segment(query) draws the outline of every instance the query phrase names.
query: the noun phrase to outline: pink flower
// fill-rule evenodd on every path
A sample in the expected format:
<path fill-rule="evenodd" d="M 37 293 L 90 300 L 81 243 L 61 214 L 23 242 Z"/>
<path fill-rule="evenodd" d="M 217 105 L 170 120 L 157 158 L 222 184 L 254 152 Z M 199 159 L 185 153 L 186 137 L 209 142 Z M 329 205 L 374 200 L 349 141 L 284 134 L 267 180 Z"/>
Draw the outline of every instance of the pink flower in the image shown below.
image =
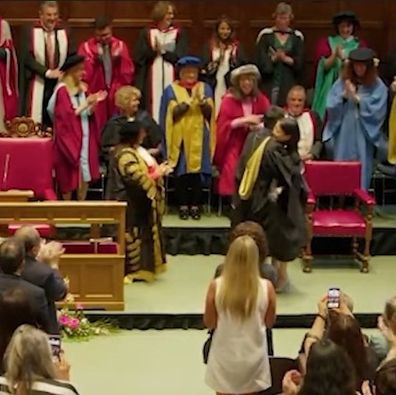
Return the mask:
<path fill-rule="evenodd" d="M 62 314 L 63 315 L 60 315 L 59 319 L 59 323 L 63 326 L 68 326 L 68 325 L 70 321 L 70 317 L 66 315 Z"/>
<path fill-rule="evenodd" d="M 78 303 L 77 305 L 76 303 L 76 309 L 79 310 L 83 310 L 83 305 Z"/>
<path fill-rule="evenodd" d="M 76 318 L 71 318 L 69 322 L 69 325 L 68 326 L 72 329 L 76 329 L 78 328 L 80 324 L 80 320 Z"/>

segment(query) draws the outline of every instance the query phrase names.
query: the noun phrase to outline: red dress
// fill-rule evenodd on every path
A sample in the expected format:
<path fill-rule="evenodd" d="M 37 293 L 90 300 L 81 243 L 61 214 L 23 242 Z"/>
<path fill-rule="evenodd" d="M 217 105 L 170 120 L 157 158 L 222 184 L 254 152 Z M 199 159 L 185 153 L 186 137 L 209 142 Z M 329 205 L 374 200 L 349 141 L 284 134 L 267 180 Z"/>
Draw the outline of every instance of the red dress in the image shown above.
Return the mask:
<path fill-rule="evenodd" d="M 235 120 L 244 116 L 243 105 L 242 101 L 230 93 L 228 93 L 223 98 L 217 120 L 217 136 L 215 156 L 214 161 L 220 172 L 218 187 L 218 191 L 220 195 L 229 196 L 233 195 L 235 191 L 235 175 L 241 152 L 247 136 L 250 132 L 248 127 L 242 126 L 233 128 L 231 123 Z M 252 114 L 264 115 L 270 106 L 270 102 L 264 94 L 260 93 L 252 99 Z"/>

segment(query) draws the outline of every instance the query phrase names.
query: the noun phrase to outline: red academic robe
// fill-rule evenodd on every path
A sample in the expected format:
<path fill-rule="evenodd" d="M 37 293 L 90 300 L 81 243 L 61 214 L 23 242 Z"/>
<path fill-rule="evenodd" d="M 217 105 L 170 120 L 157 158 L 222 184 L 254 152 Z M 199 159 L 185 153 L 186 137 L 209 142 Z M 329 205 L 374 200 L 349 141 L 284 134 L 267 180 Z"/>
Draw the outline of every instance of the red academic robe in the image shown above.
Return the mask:
<path fill-rule="evenodd" d="M 133 83 L 135 69 L 134 64 L 130 56 L 126 43 L 118 38 L 112 37 L 110 41 L 110 47 L 112 62 L 112 80 L 110 86 L 106 86 L 104 66 L 98 53 L 98 43 L 95 38 L 91 38 L 80 45 L 78 52 L 85 57 L 85 79 L 91 92 L 96 92 L 100 90 L 105 90 L 109 93 L 107 99 L 99 103 L 95 111 L 95 115 L 97 119 L 99 129 L 102 130 L 105 124 L 115 113 L 115 109 L 114 96 L 116 91 L 123 85 L 129 85 Z"/>
<path fill-rule="evenodd" d="M 250 132 L 248 128 L 244 126 L 235 128 L 231 128 L 232 121 L 244 116 L 242 102 L 230 93 L 228 93 L 223 98 L 217 120 L 217 135 L 215 156 L 214 161 L 220 172 L 218 187 L 218 191 L 220 195 L 232 195 L 235 191 L 235 175 L 241 153 L 247 136 Z M 268 98 L 264 94 L 260 93 L 253 99 L 252 106 L 252 114 L 264 115 L 270 106 Z"/>
<path fill-rule="evenodd" d="M 18 90 L 18 63 L 15 49 L 11 35 L 9 26 L 7 22 L 0 17 L 0 48 L 4 50 L 6 56 L 0 63 L 0 69 L 1 93 L 3 98 L 4 112 L 4 120 L 10 120 L 17 116 L 19 95 Z"/>
<path fill-rule="evenodd" d="M 61 84 L 55 91 L 54 122 L 54 164 L 57 182 L 61 193 L 67 193 L 76 190 L 79 185 L 81 175 L 80 160 L 83 134 L 81 118 L 79 115 L 75 115 L 75 109 L 70 99 L 70 96 L 65 85 Z M 92 180 L 98 179 L 100 175 L 99 170 L 99 156 L 100 134 L 96 124 L 96 120 L 94 116 L 89 116 L 89 151 L 88 156 L 90 172 Z"/>

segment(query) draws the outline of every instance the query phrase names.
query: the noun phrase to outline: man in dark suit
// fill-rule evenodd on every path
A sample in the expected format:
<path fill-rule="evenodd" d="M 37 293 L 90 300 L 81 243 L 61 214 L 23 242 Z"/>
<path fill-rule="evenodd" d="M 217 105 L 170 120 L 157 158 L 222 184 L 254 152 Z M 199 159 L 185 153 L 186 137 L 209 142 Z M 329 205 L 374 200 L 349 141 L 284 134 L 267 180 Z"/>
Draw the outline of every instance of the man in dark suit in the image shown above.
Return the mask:
<path fill-rule="evenodd" d="M 0 246 L 0 293 L 7 290 L 17 288 L 22 289 L 28 297 L 34 314 L 37 318 L 38 325 L 45 331 L 49 333 L 49 321 L 48 306 L 44 291 L 40 288 L 22 279 L 21 274 L 23 270 L 25 258 L 24 248 L 22 243 L 14 237 L 12 237 L 4 241 Z"/>
<path fill-rule="evenodd" d="M 48 307 L 50 322 L 50 334 L 59 334 L 59 327 L 57 318 L 55 301 L 56 302 L 64 299 L 67 293 L 67 286 L 57 267 L 52 267 L 37 260 L 37 256 L 41 246 L 41 239 L 39 233 L 34 227 L 28 226 L 23 226 L 15 232 L 15 237 L 23 243 L 25 250 L 25 265 L 21 275 L 23 279 L 43 289 L 45 293 L 48 303 Z"/>

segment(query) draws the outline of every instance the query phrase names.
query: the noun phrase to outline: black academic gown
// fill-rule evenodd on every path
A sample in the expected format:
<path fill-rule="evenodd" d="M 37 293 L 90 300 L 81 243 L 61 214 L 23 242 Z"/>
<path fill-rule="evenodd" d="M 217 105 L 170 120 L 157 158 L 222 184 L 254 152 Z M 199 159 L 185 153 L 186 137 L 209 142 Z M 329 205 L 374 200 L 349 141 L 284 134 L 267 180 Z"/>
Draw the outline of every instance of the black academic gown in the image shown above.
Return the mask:
<path fill-rule="evenodd" d="M 149 33 L 150 27 L 145 27 L 140 32 L 134 50 L 134 61 L 136 69 L 135 86 L 141 90 L 142 96 L 141 107 L 148 111 L 150 110 L 151 96 L 151 92 L 148 85 L 151 83 L 150 68 L 156 58 L 157 54 L 152 48 L 149 42 Z M 187 55 L 188 49 L 188 39 L 186 31 L 180 28 L 174 52 L 166 52 L 163 56 L 164 60 L 174 65 L 175 65 L 180 58 Z"/>
<path fill-rule="evenodd" d="M 301 173 L 301 160 L 296 152 L 290 154 L 284 146 L 272 138 L 267 144 L 263 154 L 258 175 L 250 199 L 237 202 L 235 211 L 238 218 L 234 223 L 250 220 L 261 224 L 266 232 L 270 255 L 274 258 L 281 261 L 290 261 L 298 257 L 300 252 L 306 241 L 306 231 L 305 208 L 307 193 L 306 185 Z M 274 186 L 281 187 L 282 191 L 276 200 L 270 196 Z"/>
<path fill-rule="evenodd" d="M 256 45 L 256 63 L 260 71 L 262 79 L 261 87 L 269 99 L 272 95 L 272 91 L 275 86 L 279 87 L 278 99 L 274 105 L 285 106 L 287 95 L 291 87 L 297 84 L 303 84 L 302 72 L 304 67 L 304 43 L 300 36 L 291 31 L 291 43 L 290 50 L 286 51 L 286 55 L 292 57 L 294 61 L 294 65 L 288 65 L 282 62 L 273 63 L 271 57 L 270 48 L 275 48 L 275 32 L 263 34 Z M 277 72 L 279 72 L 279 85 L 277 85 L 274 78 L 276 70 L 275 65 L 279 68 Z"/>
<path fill-rule="evenodd" d="M 19 72 L 20 76 L 19 80 L 20 98 L 20 111 L 21 115 L 28 115 L 31 97 L 30 92 L 30 86 L 36 75 L 41 76 L 44 80 L 44 90 L 42 108 L 42 122 L 44 126 L 52 127 L 52 121 L 49 116 L 47 110 L 48 103 L 54 91 L 56 85 L 58 81 L 55 79 L 49 79 L 45 77 L 45 75 L 48 69 L 48 60 L 44 66 L 36 60 L 32 52 L 33 30 L 38 24 L 31 24 L 23 27 L 21 35 L 21 46 L 19 54 Z M 58 39 L 55 39 L 55 65 L 59 68 L 59 60 L 60 56 L 59 43 Z M 68 40 L 67 54 L 69 55 L 75 51 L 71 39 L 69 30 L 66 29 Z M 60 26 L 54 30 L 57 38 L 57 31 L 65 28 Z"/>
<path fill-rule="evenodd" d="M 214 92 L 217 84 L 216 73 L 217 75 L 217 68 L 209 72 L 208 67 L 209 63 L 213 61 L 211 48 L 210 43 L 204 45 L 201 58 L 202 64 L 202 80 L 210 85 Z M 247 58 L 243 47 L 238 43 L 235 56 L 230 56 L 229 63 L 229 72 L 225 76 L 225 82 L 228 89 L 231 85 L 230 80 L 231 71 L 242 65 L 247 63 Z"/>

